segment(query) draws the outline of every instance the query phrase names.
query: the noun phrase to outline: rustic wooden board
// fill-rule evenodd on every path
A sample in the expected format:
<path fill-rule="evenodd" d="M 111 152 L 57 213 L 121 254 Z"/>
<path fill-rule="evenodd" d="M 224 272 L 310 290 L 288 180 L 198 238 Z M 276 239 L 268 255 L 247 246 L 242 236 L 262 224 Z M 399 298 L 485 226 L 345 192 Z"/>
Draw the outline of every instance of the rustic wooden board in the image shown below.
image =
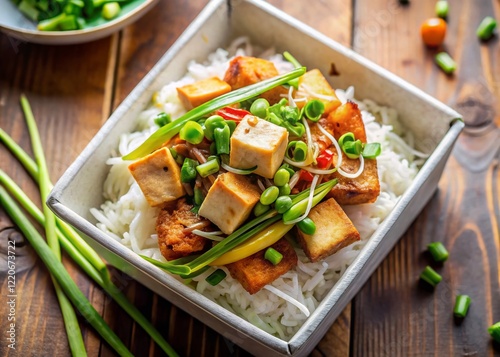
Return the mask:
<path fill-rule="evenodd" d="M 307 2 L 269 0 L 272 4 L 343 44 L 350 45 L 357 51 L 413 83 L 464 114 L 467 126 L 444 173 L 439 190 L 399 243 L 313 351 L 312 356 L 451 355 L 462 354 L 484 356 L 500 353 L 486 333 L 487 326 L 500 319 L 500 251 L 499 130 L 500 66 L 498 37 L 486 43 L 478 43 L 474 31 L 479 21 L 488 14 L 500 19 L 500 3 L 495 0 L 452 2 L 449 20 L 449 31 L 444 48 L 454 56 L 460 66 L 455 76 L 446 76 L 431 62 L 435 51 L 427 50 L 420 42 L 418 28 L 422 20 L 433 14 L 434 2 L 413 2 L 404 8 L 395 0 Z M 207 2 L 207 0 L 185 1 L 162 1 L 148 14 L 133 25 L 106 39 L 78 46 L 45 46 L 24 44 L 0 34 L 0 126 L 29 151 L 29 140 L 18 102 L 21 91 L 28 95 L 38 121 L 53 180 L 57 179 L 85 146 L 109 115 L 156 62 Z M 16 287 L 22 294 L 17 301 L 16 331 L 18 344 L 15 353 L 0 343 L 0 355 L 65 356 L 69 353 L 58 305 L 46 270 L 0 209 L 0 260 L 5 260 L 7 238 L 18 242 Z M 248 356 L 247 352 L 235 346 L 197 320 L 120 272 L 114 270 L 113 277 L 117 284 L 183 356 Z M 84 293 L 135 355 L 161 356 L 162 352 L 137 325 L 69 260 L 64 258 L 70 273 Z M 450 250 L 450 261 L 435 268 L 443 274 L 443 281 L 434 292 L 418 285 L 417 277 L 430 260 L 424 252 L 428 242 L 442 239 Z M 21 167 L 2 147 L 0 151 L 0 167 L 13 177 L 36 203 L 40 205 L 36 187 Z M 114 352 L 82 321 L 85 343 L 90 356 L 115 356 Z M 456 293 L 468 293 L 473 300 L 469 316 L 461 323 L 454 321 L 450 313 Z M 6 271 L 3 263 L 0 272 L 2 298 L 7 294 Z M 8 306 L 0 303 L 0 316 L 7 316 Z"/>
<path fill-rule="evenodd" d="M 354 300 L 351 349 L 354 356 L 465 355 L 488 356 L 496 353 L 486 328 L 500 318 L 499 289 L 500 240 L 499 235 L 499 174 L 498 165 L 500 132 L 498 128 L 500 110 L 498 106 L 500 75 L 498 64 L 498 38 L 482 44 L 476 38 L 475 29 L 484 16 L 498 13 L 498 1 L 475 1 L 451 2 L 447 37 L 442 49 L 447 51 L 457 60 L 458 70 L 454 76 L 445 76 L 432 61 L 436 51 L 425 48 L 421 43 L 418 30 L 421 22 L 433 15 L 434 2 L 412 2 L 407 6 L 398 6 L 395 1 L 380 0 L 376 1 L 356 1 L 355 8 L 354 49 L 453 107 L 464 115 L 467 127 L 460 139 L 439 185 L 439 189 L 421 214 Z M 442 241 L 449 248 L 450 258 L 444 265 L 435 267 L 443 275 L 443 280 L 433 292 L 418 283 L 418 276 L 431 259 L 425 252 L 427 244 L 433 241 Z M 456 294 L 469 294 L 473 301 L 467 318 L 462 322 L 454 320 L 452 311 Z"/>

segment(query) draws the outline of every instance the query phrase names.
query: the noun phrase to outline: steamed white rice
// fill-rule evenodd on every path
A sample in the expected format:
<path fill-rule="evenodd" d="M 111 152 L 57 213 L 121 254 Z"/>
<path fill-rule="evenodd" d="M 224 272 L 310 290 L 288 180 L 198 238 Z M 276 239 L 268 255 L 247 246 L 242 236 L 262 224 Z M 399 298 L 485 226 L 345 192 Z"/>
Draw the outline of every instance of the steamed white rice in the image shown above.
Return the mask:
<path fill-rule="evenodd" d="M 212 269 L 193 279 L 192 287 L 200 293 L 267 332 L 284 340 L 290 339 L 351 264 L 374 231 L 389 213 L 414 178 L 425 156 L 412 149 L 413 138 L 401 127 L 394 109 L 378 105 L 369 100 L 358 102 L 365 123 L 368 141 L 381 143 L 383 149 L 381 155 L 377 158 L 381 192 L 375 203 L 343 207 L 358 230 L 362 239 L 320 262 L 310 263 L 300 248 L 296 249 L 299 259 L 297 268 L 288 272 L 252 296 L 235 280 L 229 274 L 221 283 L 214 287 L 204 281 Z M 213 76 L 223 77 L 231 57 L 235 55 L 256 55 L 272 60 L 280 72 L 292 70 L 291 66 L 280 55 L 257 54 L 245 39 L 240 39 L 227 50 L 220 49 L 210 55 L 206 63 L 191 62 L 188 66 L 188 73 L 179 81 L 165 85 L 153 98 L 153 104 L 137 118 L 137 132 L 122 135 L 118 148 L 107 162 L 111 168 L 103 189 L 103 195 L 106 200 L 99 208 L 91 209 L 99 228 L 110 236 L 139 254 L 165 261 L 158 248 L 155 223 L 159 210 L 148 205 L 141 191 L 129 173 L 127 167 L 129 163 L 120 158 L 134 149 L 158 128 L 153 120 L 157 112 L 164 111 L 176 118 L 184 113 L 184 109 L 177 96 L 176 87 Z M 336 91 L 340 101 L 354 100 L 354 87 Z"/>

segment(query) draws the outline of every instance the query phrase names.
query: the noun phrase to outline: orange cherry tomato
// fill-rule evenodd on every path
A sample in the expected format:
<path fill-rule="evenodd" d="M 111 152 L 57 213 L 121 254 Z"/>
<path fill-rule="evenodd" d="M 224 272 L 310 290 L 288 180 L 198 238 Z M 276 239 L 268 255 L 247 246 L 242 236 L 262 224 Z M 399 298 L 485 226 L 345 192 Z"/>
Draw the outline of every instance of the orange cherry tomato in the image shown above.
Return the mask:
<path fill-rule="evenodd" d="M 422 39 L 425 44 L 430 47 L 437 47 L 443 43 L 446 34 L 447 24 L 443 19 L 439 18 L 430 18 L 425 21 L 421 26 L 421 33 Z"/>

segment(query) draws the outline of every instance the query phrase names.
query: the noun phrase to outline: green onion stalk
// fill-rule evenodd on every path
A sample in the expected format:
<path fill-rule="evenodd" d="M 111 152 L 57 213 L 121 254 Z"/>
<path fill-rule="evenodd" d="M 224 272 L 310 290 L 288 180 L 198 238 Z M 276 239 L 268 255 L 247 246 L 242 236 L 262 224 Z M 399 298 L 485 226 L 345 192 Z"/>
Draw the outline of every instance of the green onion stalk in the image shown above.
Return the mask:
<path fill-rule="evenodd" d="M 160 128 L 155 132 L 142 144 L 137 148 L 123 157 L 124 160 L 132 160 L 140 158 L 150 153 L 158 148 L 164 143 L 176 135 L 186 123 L 200 118 L 226 106 L 253 98 L 275 87 L 286 83 L 295 78 L 302 76 L 306 70 L 304 66 L 293 70 L 285 74 L 268 79 L 227 93 L 211 100 L 191 110 L 176 120 Z"/>
<path fill-rule="evenodd" d="M 38 182 L 43 209 L 43 214 L 45 217 L 45 232 L 48 244 L 56 259 L 61 263 L 61 255 L 59 243 L 56 233 L 56 223 L 55 216 L 48 207 L 46 203 L 47 198 L 50 191 L 50 182 L 48 170 L 37 126 L 29 104 L 23 94 L 21 97 L 21 103 L 25 116 L 37 165 L 39 169 L 39 178 Z M 52 279 L 61 310 L 67 334 L 69 346 L 73 355 L 76 356 L 87 355 L 86 352 L 80 328 L 76 314 L 70 302 L 59 285 L 53 274 L 50 275 Z"/>
<path fill-rule="evenodd" d="M 56 233 L 61 245 L 74 261 L 97 283 L 142 327 L 163 350 L 168 356 L 178 356 L 172 348 L 155 328 L 129 300 L 125 296 L 120 290 L 111 280 L 109 271 L 106 265 L 99 256 L 72 227 L 56 217 L 57 222 Z M 16 199 L 30 215 L 38 221 L 41 225 L 45 225 L 45 216 L 38 208 L 24 193 L 4 172 L 0 170 L 0 182 Z M 0 127 L 0 141 L 9 149 L 25 168 L 35 181 L 39 182 L 39 168 L 32 158 L 4 131 Z M 50 191 L 52 187 L 51 182 L 44 182 Z"/>
<path fill-rule="evenodd" d="M 0 203 L 8 214 L 30 243 L 46 266 L 55 280 L 71 302 L 79 311 L 82 315 L 116 351 L 122 356 L 133 356 L 127 348 L 106 323 L 86 298 L 72 279 L 59 259 L 52 249 L 50 248 L 36 229 L 30 222 L 4 188 L 0 185 Z"/>

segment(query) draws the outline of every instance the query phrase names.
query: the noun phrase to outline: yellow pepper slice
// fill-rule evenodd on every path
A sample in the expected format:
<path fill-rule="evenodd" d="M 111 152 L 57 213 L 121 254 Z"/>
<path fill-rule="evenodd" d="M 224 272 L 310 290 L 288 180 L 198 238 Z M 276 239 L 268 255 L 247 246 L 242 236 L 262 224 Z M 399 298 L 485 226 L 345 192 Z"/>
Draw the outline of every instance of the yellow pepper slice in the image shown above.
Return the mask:
<path fill-rule="evenodd" d="M 291 230 L 294 225 L 292 224 L 286 224 L 281 220 L 270 226 L 266 229 L 256 234 L 243 243 L 239 245 L 230 251 L 224 254 L 209 264 L 212 266 L 219 266 L 228 264 L 245 258 L 275 243 L 287 233 Z"/>

